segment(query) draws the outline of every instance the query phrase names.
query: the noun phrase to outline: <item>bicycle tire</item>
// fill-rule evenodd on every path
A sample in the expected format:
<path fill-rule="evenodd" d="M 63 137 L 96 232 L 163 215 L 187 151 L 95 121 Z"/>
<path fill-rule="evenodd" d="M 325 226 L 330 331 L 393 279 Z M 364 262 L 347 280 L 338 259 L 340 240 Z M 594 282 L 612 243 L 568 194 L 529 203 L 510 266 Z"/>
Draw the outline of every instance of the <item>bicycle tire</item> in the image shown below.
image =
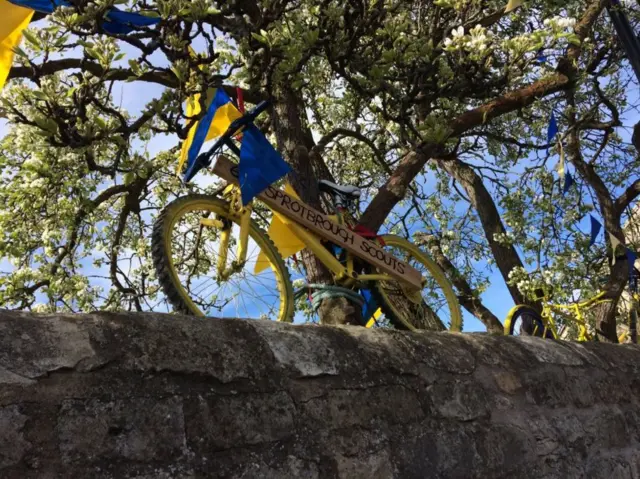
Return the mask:
<path fill-rule="evenodd" d="M 194 194 L 178 198 L 165 207 L 155 222 L 152 237 L 152 255 L 159 282 L 164 293 L 176 312 L 189 315 L 204 317 L 205 313 L 194 301 L 183 285 L 173 260 L 172 231 L 178 220 L 188 213 L 201 211 L 215 214 L 217 218 L 222 218 L 238 226 L 239 222 L 229 215 L 229 203 L 221 199 L 208 195 Z M 267 234 L 251 218 L 250 223 L 249 237 L 266 256 L 275 275 L 280 301 L 279 311 L 276 318 L 269 318 L 288 322 L 292 321 L 294 308 L 293 289 L 288 270 L 279 252 Z"/>
<path fill-rule="evenodd" d="M 540 314 L 536 312 L 532 307 L 524 306 L 519 308 L 512 316 L 509 328 L 509 335 L 513 336 L 522 335 L 540 337 L 544 337 L 548 339 L 553 339 L 553 333 L 547 328 L 545 333 L 544 321 Z M 521 322 L 521 327 L 519 333 L 515 332 L 519 319 Z"/>
<path fill-rule="evenodd" d="M 458 332 L 462 331 L 462 317 L 459 303 L 452 286 L 442 270 L 425 252 L 402 237 L 391 235 L 383 235 L 380 237 L 386 247 L 397 248 L 420 263 L 428 275 L 427 281 L 431 278 L 440 289 L 445 300 L 449 315 L 449 324 L 448 329 L 442 322 L 439 314 L 433 315 L 433 310 L 428 303 L 423 294 L 421 303 L 417 304 L 407 297 L 396 281 L 386 282 L 377 281 L 371 290 L 379 306 L 392 325 L 397 329 L 410 330 L 428 329 L 433 330 L 447 330 Z M 397 255 L 400 260 L 407 261 L 407 259 Z M 395 292 L 392 297 L 391 291 Z M 442 302 L 443 297 L 438 300 Z"/>

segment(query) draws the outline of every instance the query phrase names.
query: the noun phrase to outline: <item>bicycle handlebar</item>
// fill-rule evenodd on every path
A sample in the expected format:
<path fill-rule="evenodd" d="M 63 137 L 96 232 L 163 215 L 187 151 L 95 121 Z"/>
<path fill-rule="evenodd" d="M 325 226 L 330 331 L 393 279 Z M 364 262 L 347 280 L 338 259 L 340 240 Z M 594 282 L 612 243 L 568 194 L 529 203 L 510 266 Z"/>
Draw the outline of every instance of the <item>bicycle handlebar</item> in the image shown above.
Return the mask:
<path fill-rule="evenodd" d="M 232 122 L 224 134 L 220 136 L 209 150 L 199 155 L 190 169 L 185 174 L 184 182 L 188 182 L 202 169 L 209 166 L 213 156 L 222 146 L 227 145 L 235 134 L 244 127 L 253 123 L 257 117 L 269 107 L 270 103 L 267 101 L 261 101 L 251 110 Z"/>

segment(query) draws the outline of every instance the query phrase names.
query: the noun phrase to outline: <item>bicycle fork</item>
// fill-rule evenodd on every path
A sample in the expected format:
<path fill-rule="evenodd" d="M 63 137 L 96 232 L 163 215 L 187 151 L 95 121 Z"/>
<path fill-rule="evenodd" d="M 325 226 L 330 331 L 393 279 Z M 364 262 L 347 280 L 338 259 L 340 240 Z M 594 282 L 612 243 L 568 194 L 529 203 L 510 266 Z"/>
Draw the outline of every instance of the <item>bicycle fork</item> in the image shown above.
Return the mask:
<path fill-rule="evenodd" d="M 246 262 L 246 258 L 248 251 L 248 242 L 251 212 L 251 204 L 243 207 L 240 201 L 239 195 L 234 192 L 230 192 L 230 215 L 238 217 L 240 227 L 237 253 L 235 259 L 227 266 L 233 226 L 233 222 L 225 218 L 208 219 L 210 218 L 201 218 L 200 222 L 202 226 L 209 227 L 213 227 L 219 230 L 220 234 L 220 243 L 217 260 L 217 281 L 222 282 L 227 281 L 233 274 L 242 270 Z"/>

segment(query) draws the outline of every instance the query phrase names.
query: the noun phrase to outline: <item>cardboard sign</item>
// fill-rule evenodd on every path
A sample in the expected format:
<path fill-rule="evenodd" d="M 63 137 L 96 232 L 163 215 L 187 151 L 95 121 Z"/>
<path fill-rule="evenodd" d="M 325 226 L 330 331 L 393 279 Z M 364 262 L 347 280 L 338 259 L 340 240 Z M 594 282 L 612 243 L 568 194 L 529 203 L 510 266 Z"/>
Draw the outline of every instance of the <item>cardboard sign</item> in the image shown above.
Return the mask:
<path fill-rule="evenodd" d="M 347 250 L 356 256 L 375 266 L 381 271 L 391 275 L 396 278 L 409 283 L 418 288 L 422 289 L 422 276 L 420 272 L 413 268 L 405 262 L 401 261 L 384 251 L 381 246 L 366 239 L 345 227 L 330 220 L 327 216 L 281 190 L 271 186 L 256 197 L 263 202 L 273 210 L 289 218 L 319 236 Z M 229 182 L 238 184 L 238 175 L 237 166 L 223 156 L 219 156 L 212 171 L 218 176 Z"/>

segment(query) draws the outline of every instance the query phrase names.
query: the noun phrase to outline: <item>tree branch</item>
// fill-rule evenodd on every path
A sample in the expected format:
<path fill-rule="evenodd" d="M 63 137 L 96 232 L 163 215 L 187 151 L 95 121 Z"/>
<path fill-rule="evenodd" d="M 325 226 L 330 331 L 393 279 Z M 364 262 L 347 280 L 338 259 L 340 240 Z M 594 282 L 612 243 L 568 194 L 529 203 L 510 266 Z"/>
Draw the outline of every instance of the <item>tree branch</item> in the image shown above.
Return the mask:
<path fill-rule="evenodd" d="M 96 76 L 115 81 L 126 81 L 135 75 L 132 70 L 123 68 L 105 69 L 98 63 L 82 59 L 73 58 L 69 59 L 51 60 L 39 65 L 23 66 L 15 66 L 10 70 L 8 79 L 14 79 L 19 78 L 32 79 L 53 74 L 62 71 L 76 69 L 87 71 Z M 180 82 L 171 71 L 155 71 L 143 73 L 136 81 L 155 83 L 169 88 L 176 89 L 180 87 Z M 265 98 L 265 94 L 256 90 L 243 91 L 244 99 L 250 103 L 257 104 L 260 100 Z M 225 91 L 232 98 L 236 97 L 236 87 L 224 85 Z"/>
<path fill-rule="evenodd" d="M 624 209 L 640 195 L 640 180 L 637 180 L 627 188 L 615 201 L 615 209 L 617 215 L 622 215 Z"/>
<path fill-rule="evenodd" d="M 432 235 L 421 235 L 416 239 L 417 243 L 423 242 L 429 249 L 433 258 L 459 292 L 458 299 L 462 306 L 466 309 L 484 324 L 490 333 L 499 334 L 503 333 L 503 326 L 499 319 L 484 305 L 478 296 L 474 294 L 473 290 L 469 284 L 445 255 L 442 250 L 440 243 L 436 237 Z"/>
<path fill-rule="evenodd" d="M 391 169 L 384 159 L 384 155 L 377 147 L 373 141 L 361 133 L 344 128 L 337 128 L 324 136 L 323 136 L 313 148 L 309 155 L 317 154 L 321 156 L 324 149 L 329 143 L 339 137 L 351 137 L 360 141 L 367 145 L 373 151 L 375 159 L 382 169 L 388 174 L 392 174 Z"/>

